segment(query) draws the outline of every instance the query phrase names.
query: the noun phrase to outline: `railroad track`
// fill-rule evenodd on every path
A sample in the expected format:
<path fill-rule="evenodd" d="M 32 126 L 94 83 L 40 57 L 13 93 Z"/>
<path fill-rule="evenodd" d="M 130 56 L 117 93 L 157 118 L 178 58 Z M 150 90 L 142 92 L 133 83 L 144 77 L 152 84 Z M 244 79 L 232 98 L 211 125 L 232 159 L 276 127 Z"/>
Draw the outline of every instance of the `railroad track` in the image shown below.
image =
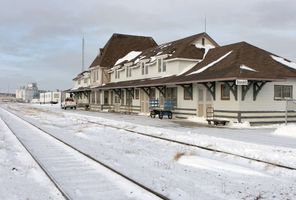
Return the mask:
<path fill-rule="evenodd" d="M 140 135 L 146 137 L 152 138 L 164 141 L 171 142 L 177 144 L 183 145 L 196 148 L 201 149 L 212 152 L 219 153 L 223 154 L 230 155 L 244 159 L 256 162 L 270 165 L 276 167 L 282 168 L 284 169 L 296 171 L 296 167 L 289 166 L 264 160 L 259 159 L 248 156 L 241 155 L 239 154 L 226 151 L 213 148 L 200 145 L 198 145 L 186 142 L 176 140 L 164 137 L 153 135 L 149 135 L 151 134 L 141 132 L 126 128 L 120 127 L 118 127 L 114 125 L 106 124 L 98 122 L 96 122 L 88 120 L 81 120 L 88 123 L 95 124 L 101 126 L 113 128 L 119 130 L 123 130 L 129 133 L 134 134 Z"/>
<path fill-rule="evenodd" d="M 207 147 L 190 143 L 185 142 L 172 139 L 154 135 L 152 135 L 145 133 L 133 130 L 126 128 L 119 127 L 112 125 L 87 120 L 88 123 L 95 124 L 102 126 L 113 128 L 115 129 L 127 131 L 129 133 L 135 134 L 143 136 L 160 140 L 183 145 L 196 148 L 201 149 L 212 152 L 230 155 L 233 156 L 248 160 L 266 164 L 277 167 L 289 170 L 295 170 L 296 172 L 296 168 L 294 167 L 288 166 L 259 159 L 254 158 L 247 156 L 242 155 L 234 153 L 216 149 L 215 148 Z"/>
<path fill-rule="evenodd" d="M 70 200 L 75 199 L 106 199 L 106 193 L 112 199 L 159 199 L 168 200 L 169 198 L 133 179 L 114 169 L 106 164 L 83 152 L 32 123 L 17 115 L 7 110 L 2 108 L 6 112 L 12 116 L 4 115 L 2 114 L 2 120 L 37 163 L 65 198 Z M 127 189 L 126 185 L 130 186 Z"/>

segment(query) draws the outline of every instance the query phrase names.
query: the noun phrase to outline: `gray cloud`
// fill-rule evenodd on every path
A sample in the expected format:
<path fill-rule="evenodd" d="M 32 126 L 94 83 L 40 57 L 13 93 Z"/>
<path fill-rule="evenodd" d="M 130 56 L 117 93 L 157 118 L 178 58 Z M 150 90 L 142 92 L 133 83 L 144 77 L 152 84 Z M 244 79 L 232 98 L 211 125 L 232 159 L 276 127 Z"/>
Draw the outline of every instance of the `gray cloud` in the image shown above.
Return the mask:
<path fill-rule="evenodd" d="M 204 17 L 207 16 L 207 32 L 221 45 L 242 41 L 246 41 L 260 47 L 284 57 L 296 61 L 296 37 L 295 19 L 296 2 L 292 0 L 252 0 L 244 1 L 230 0 L 226 1 L 216 0 L 203 1 L 195 0 L 152 0 L 148 1 L 118 0 L 109 1 L 95 0 L 81 1 L 83 0 L 61 1 L 57 0 L 45 1 L 28 0 L 24 1 L 14 0 L 5 0 L 1 2 L 0 15 L 0 91 L 6 90 L 8 83 L 13 89 L 30 81 L 38 81 L 41 88 L 48 89 L 65 89 L 72 86 L 72 79 L 81 69 L 81 39 L 84 34 L 86 40 L 85 53 L 86 67 L 90 64 L 97 54 L 99 48 L 103 46 L 113 32 L 152 36 L 159 44 L 204 31 Z"/>

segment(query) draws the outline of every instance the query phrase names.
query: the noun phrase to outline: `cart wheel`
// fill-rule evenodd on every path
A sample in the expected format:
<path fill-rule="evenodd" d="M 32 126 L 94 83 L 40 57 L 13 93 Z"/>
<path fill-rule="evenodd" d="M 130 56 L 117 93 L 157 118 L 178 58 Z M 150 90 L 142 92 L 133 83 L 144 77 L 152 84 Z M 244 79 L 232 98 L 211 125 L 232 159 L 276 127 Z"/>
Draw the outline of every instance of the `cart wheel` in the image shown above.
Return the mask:
<path fill-rule="evenodd" d="M 172 119 L 172 114 L 171 111 L 168 115 L 168 119 Z"/>
<path fill-rule="evenodd" d="M 151 118 L 155 118 L 155 114 L 152 114 L 151 112 L 150 116 Z"/>
<path fill-rule="evenodd" d="M 159 113 L 159 119 L 163 119 L 163 114 L 161 113 Z"/>
<path fill-rule="evenodd" d="M 150 117 L 153 118 L 155 118 L 155 112 L 153 111 L 150 112 Z"/>

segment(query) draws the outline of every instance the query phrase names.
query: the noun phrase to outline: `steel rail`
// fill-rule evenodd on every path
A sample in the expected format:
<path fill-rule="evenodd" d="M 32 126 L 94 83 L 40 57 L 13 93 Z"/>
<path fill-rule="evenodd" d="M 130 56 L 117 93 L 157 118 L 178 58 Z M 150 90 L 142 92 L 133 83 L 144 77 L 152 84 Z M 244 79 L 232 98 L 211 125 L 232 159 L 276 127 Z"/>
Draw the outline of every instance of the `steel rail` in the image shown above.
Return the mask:
<path fill-rule="evenodd" d="M 183 145 L 197 148 L 213 152 L 230 155 L 244 159 L 245 159 L 261 163 L 268 164 L 273 166 L 290 170 L 295 170 L 296 172 L 296 168 L 294 167 L 288 166 L 281 164 L 275 163 L 268 161 L 263 160 L 254 158 L 247 156 L 242 155 L 226 151 L 208 147 L 203 146 L 190 143 L 176 140 L 159 136 L 154 135 L 150 135 L 150 134 L 137 131 L 128 129 L 129 128 L 123 128 L 112 125 L 100 123 L 101 122 L 95 122 L 87 120 L 88 123 L 95 124 L 102 126 L 104 126 L 120 130 L 128 131 L 127 132 L 144 136 L 160 140 L 174 143 Z"/>
<path fill-rule="evenodd" d="M 72 200 L 72 199 L 62 188 L 57 182 L 55 179 L 45 167 L 39 160 L 27 147 L 12 129 L 8 123 L 4 120 L 2 119 L 3 122 L 10 131 L 16 138 L 18 141 L 25 149 L 37 164 L 43 171 L 46 175 L 59 191 L 63 196 L 66 200 Z"/>
<path fill-rule="evenodd" d="M 83 155 L 93 161 L 108 169 L 118 175 L 124 178 L 138 186 L 143 189 L 153 194 L 161 199 L 165 200 L 169 200 L 169 198 L 150 188 L 120 172 L 119 171 L 100 161 L 88 154 L 80 150 L 66 142 L 53 135 L 40 127 L 34 124 L 20 116 L 2 107 L 2 109 L 8 112 L 36 128 L 53 138 L 57 140 L 67 146 L 79 153 Z M 35 158 L 33 154 L 25 146 L 17 136 L 16 136 L 20 142 L 26 149 L 34 159 L 37 163 L 44 171 L 47 175 L 61 192 L 66 198 L 67 199 L 71 200 L 71 199 L 60 187 L 50 175 L 44 167 L 40 163 L 37 158 Z M 5 124 L 9 127 L 7 123 L 3 120 Z"/>

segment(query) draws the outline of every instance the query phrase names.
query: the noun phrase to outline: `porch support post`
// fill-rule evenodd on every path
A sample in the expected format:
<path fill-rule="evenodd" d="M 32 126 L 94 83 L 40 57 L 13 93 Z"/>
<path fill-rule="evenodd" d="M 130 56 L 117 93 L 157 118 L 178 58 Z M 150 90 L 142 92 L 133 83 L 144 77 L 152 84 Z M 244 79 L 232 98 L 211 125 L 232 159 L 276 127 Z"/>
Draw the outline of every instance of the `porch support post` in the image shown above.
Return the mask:
<path fill-rule="evenodd" d="M 214 101 L 216 96 L 216 94 L 215 96 L 216 92 L 216 86 L 215 82 L 209 82 L 205 83 L 202 83 L 207 89 L 209 91 L 213 98 Z"/>
<path fill-rule="evenodd" d="M 167 86 L 156 86 L 157 90 L 164 96 L 162 97 L 165 97 L 166 87 Z"/>
<path fill-rule="evenodd" d="M 237 116 L 238 122 L 241 123 L 241 111 L 238 111 Z"/>
<path fill-rule="evenodd" d="M 115 94 L 119 96 L 119 99 L 121 99 L 121 91 L 122 93 L 121 89 L 113 89 L 112 92 L 113 90 Z"/>
<path fill-rule="evenodd" d="M 256 81 L 255 83 L 254 81 L 253 88 L 253 101 L 255 101 L 257 96 L 263 87 L 268 81 Z"/>
<path fill-rule="evenodd" d="M 90 99 L 91 91 L 89 91 L 87 92 L 88 96 L 88 103 L 90 106 L 91 100 Z"/>
<path fill-rule="evenodd" d="M 134 88 L 125 88 L 128 93 L 132 96 L 133 99 L 134 97 Z"/>
<path fill-rule="evenodd" d="M 88 95 L 88 91 L 82 91 L 82 93 L 87 99 Z"/>
<path fill-rule="evenodd" d="M 193 93 L 192 87 L 192 83 L 188 84 L 180 84 L 180 85 L 185 91 L 189 93 L 192 98 L 193 96 L 192 92 Z"/>
<path fill-rule="evenodd" d="M 237 86 L 235 82 L 236 81 L 225 81 L 226 86 L 227 85 L 234 96 L 236 101 L 237 101 L 237 93 L 238 95 L 237 90 Z"/>
<path fill-rule="evenodd" d="M 253 81 L 249 81 L 248 84 L 249 85 L 242 85 L 242 101 L 246 100 L 245 99 L 245 97 L 247 93 L 251 87 L 251 86 L 253 83 Z"/>
<path fill-rule="evenodd" d="M 141 88 L 148 96 L 149 98 L 150 96 L 150 87 L 143 87 Z"/>

